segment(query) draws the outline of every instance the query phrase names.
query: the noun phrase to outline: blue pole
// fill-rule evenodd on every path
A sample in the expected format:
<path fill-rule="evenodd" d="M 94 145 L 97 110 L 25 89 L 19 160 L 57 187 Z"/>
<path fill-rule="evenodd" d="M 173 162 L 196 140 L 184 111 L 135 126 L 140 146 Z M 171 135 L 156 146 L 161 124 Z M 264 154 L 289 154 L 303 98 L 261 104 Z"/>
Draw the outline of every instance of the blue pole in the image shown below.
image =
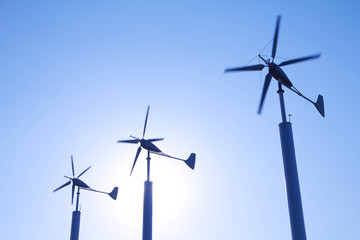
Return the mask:
<path fill-rule="evenodd" d="M 143 216 L 143 240 L 152 240 L 152 199 L 153 201 L 152 194 L 152 183 L 150 180 L 150 159 L 151 161 L 150 155 L 150 151 L 148 151 L 147 162 L 147 181 L 144 182 L 144 195 Z"/>
<path fill-rule="evenodd" d="M 79 201 L 80 189 L 78 186 L 77 196 L 76 207 L 76 211 L 73 211 L 72 216 L 71 233 L 70 240 L 78 240 L 79 238 L 80 219 L 81 213 L 78 209 Z"/>
<path fill-rule="evenodd" d="M 280 136 L 282 152 L 284 169 L 285 181 L 289 213 L 291 229 L 292 237 L 293 240 L 306 240 L 306 234 L 303 213 L 301 197 L 297 168 L 295 153 L 294 141 L 293 140 L 292 127 L 291 123 L 286 121 L 285 112 L 285 108 L 283 94 L 284 91 L 281 89 L 281 85 L 279 83 L 279 93 L 282 116 L 282 123 L 279 124 Z"/>
<path fill-rule="evenodd" d="M 143 218 L 143 240 L 152 240 L 152 182 L 148 180 L 144 182 L 144 199 Z"/>
<path fill-rule="evenodd" d="M 79 238 L 79 232 L 80 222 L 80 218 L 81 212 L 79 211 L 73 211 L 72 215 L 72 219 L 71 232 L 70 240 L 78 240 Z"/>

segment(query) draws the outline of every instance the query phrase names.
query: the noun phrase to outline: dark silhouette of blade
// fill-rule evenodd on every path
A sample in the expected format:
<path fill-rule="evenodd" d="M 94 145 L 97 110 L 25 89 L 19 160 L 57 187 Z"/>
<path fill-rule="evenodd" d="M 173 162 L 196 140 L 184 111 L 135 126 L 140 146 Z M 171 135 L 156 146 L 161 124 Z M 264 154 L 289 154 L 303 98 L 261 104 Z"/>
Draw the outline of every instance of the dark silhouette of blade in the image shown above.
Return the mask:
<path fill-rule="evenodd" d="M 73 177 L 75 177 L 75 174 L 73 160 L 73 156 L 71 155 L 72 171 Z"/>
<path fill-rule="evenodd" d="M 225 70 L 225 74 L 226 72 L 239 71 L 260 71 L 266 66 L 262 64 L 258 64 L 258 65 L 247 66 L 243 67 L 233 68 L 228 68 Z"/>
<path fill-rule="evenodd" d="M 133 165 L 131 170 L 130 177 L 132 173 L 137 160 L 141 151 L 141 147 L 140 145 L 137 151 Z"/>
<path fill-rule="evenodd" d="M 68 181 L 68 182 L 59 187 L 52 192 L 55 192 L 60 189 L 67 186 L 72 182 L 70 181 Z"/>
<path fill-rule="evenodd" d="M 272 54 L 271 55 L 273 60 L 274 60 L 276 53 L 277 43 L 278 39 L 278 35 L 279 27 L 281 16 L 278 16 L 277 19 L 275 34 L 273 42 Z"/>
<path fill-rule="evenodd" d="M 79 175 L 77 178 L 78 178 L 91 168 L 91 166 L 90 166 L 80 174 Z"/>
<path fill-rule="evenodd" d="M 147 123 L 148 115 L 150 106 L 148 106 L 146 116 L 145 123 L 144 124 L 143 137 L 143 139 L 145 134 Z"/>
<path fill-rule="evenodd" d="M 265 80 L 262 94 L 260 103 L 259 107 L 258 114 L 260 114 L 262 109 L 263 104 L 268 88 L 272 77 L 270 73 L 269 72 L 266 76 Z"/>
<path fill-rule="evenodd" d="M 75 189 L 75 185 L 73 183 L 72 188 L 72 199 L 71 204 L 73 204 L 74 194 Z"/>
<path fill-rule="evenodd" d="M 303 61 L 309 60 L 317 58 L 319 58 L 321 54 L 314 54 L 316 55 L 306 56 L 308 57 L 303 57 L 299 58 L 286 61 L 283 62 L 278 65 L 279 66 L 283 66 L 292 64 L 297 63 Z"/>
<path fill-rule="evenodd" d="M 153 142 L 157 141 L 161 141 L 165 139 L 163 138 L 155 138 L 151 139 L 147 139 L 147 141 Z"/>
<path fill-rule="evenodd" d="M 130 143 L 135 144 L 139 142 L 141 140 L 137 139 L 132 139 L 134 140 L 119 140 L 116 142 L 121 143 Z"/>

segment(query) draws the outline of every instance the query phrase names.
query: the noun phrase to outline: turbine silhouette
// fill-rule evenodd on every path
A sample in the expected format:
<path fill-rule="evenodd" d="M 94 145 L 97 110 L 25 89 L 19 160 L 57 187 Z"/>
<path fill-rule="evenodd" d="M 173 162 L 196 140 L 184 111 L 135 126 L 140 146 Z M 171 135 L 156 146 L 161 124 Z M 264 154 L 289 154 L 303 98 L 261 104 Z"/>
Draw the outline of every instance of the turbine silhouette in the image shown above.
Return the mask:
<path fill-rule="evenodd" d="M 320 54 L 316 54 L 308 56 L 285 61 L 279 64 L 274 63 L 274 61 L 276 54 L 279 28 L 281 16 L 278 16 L 276 26 L 272 49 L 271 58 L 266 60 L 259 54 L 259 58 L 266 64 L 260 64 L 249 66 L 230 68 L 225 69 L 225 73 L 239 71 L 260 71 L 267 66 L 268 70 L 268 74 L 266 75 L 263 88 L 260 102 L 258 112 L 260 115 L 262 108 L 271 79 L 273 78 L 278 81 L 278 83 L 286 87 L 297 94 L 313 104 L 319 112 L 324 118 L 325 115 L 323 98 L 320 94 L 316 102 L 311 100 L 305 96 L 298 90 L 294 87 L 292 83 L 281 67 L 284 66 L 300 62 L 318 58 L 320 57 Z"/>
<path fill-rule="evenodd" d="M 275 65 L 274 60 L 276 53 L 280 20 L 280 16 L 278 16 L 276 26 L 271 56 L 272 59 L 265 60 L 259 53 L 259 57 L 265 62 L 265 65 L 261 64 L 235 68 L 229 68 L 224 71 L 226 72 L 241 71 L 261 71 L 264 67 L 268 67 L 268 74 L 266 75 L 263 89 L 260 101 L 258 113 L 260 114 L 269 85 L 272 78 L 278 81 L 278 90 L 282 119 L 282 121 L 279 125 L 281 147 L 282 151 L 286 190 L 287 196 L 291 230 L 292 238 L 294 240 L 306 240 L 305 221 L 304 221 L 299 182 L 297 168 L 292 130 L 292 125 L 286 118 L 285 106 L 282 86 L 284 86 L 315 105 L 320 114 L 324 117 L 325 115 L 323 98 L 320 94 L 316 102 L 314 102 L 301 94 L 293 85 L 281 67 L 292 64 L 304 61 L 318 58 L 321 54 L 317 54 L 305 57 L 298 58 L 280 63 Z"/>
<path fill-rule="evenodd" d="M 150 153 L 151 153 L 171 158 L 178 160 L 183 161 L 193 170 L 195 166 L 195 160 L 196 156 L 195 153 L 191 153 L 188 159 L 186 160 L 174 157 L 164 153 L 156 146 L 155 146 L 153 142 L 160 141 L 165 138 L 159 138 L 145 139 L 145 135 L 150 106 L 148 106 L 146 115 L 142 137 L 141 139 L 133 136 L 129 136 L 133 139 L 127 140 L 119 140 L 118 143 L 125 143 L 136 144 L 141 143 L 137 150 L 135 157 L 130 174 L 131 175 L 141 151 L 143 149 L 147 150 L 147 179 L 144 183 L 144 196 L 143 219 L 143 240 L 151 240 L 152 238 L 152 187 L 152 183 L 150 180 Z"/>
<path fill-rule="evenodd" d="M 71 184 L 72 182 L 72 193 L 71 204 L 73 204 L 74 194 L 75 191 L 75 187 L 78 187 L 77 191 L 77 195 L 76 208 L 74 212 L 73 210 L 72 218 L 71 231 L 70 240 L 78 240 L 79 238 L 80 219 L 81 213 L 78 209 L 79 207 L 79 203 L 80 189 L 101 193 L 109 195 L 112 199 L 116 200 L 117 198 L 118 191 L 118 187 L 114 187 L 114 189 L 109 193 L 96 190 L 89 187 L 86 183 L 79 179 L 85 172 L 89 170 L 91 166 L 86 169 L 76 177 L 75 178 L 75 173 L 73 160 L 73 156 L 71 156 L 72 173 L 72 177 L 64 176 L 70 180 L 53 191 L 54 192 L 55 192 Z"/>
<path fill-rule="evenodd" d="M 183 161 L 192 169 L 194 169 L 195 165 L 195 160 L 196 156 L 195 153 L 191 153 L 188 159 L 186 160 L 168 155 L 161 151 L 158 147 L 153 144 L 153 142 L 160 141 L 164 140 L 164 138 L 159 138 L 145 139 L 145 135 L 150 106 L 148 106 L 146 114 L 143 132 L 142 139 L 138 138 L 131 135 L 129 136 L 134 139 L 124 140 L 119 140 L 116 142 L 121 143 L 125 143 L 136 144 L 140 143 L 140 145 L 137 150 L 135 157 L 130 174 L 131 175 L 142 149 L 148 150 L 151 153 L 171 158 L 178 160 Z"/>
<path fill-rule="evenodd" d="M 117 197 L 118 187 L 115 187 L 112 192 L 109 193 L 101 191 L 96 190 L 89 187 L 86 183 L 79 179 L 81 176 L 91 168 L 91 166 L 90 166 L 81 173 L 76 177 L 75 178 L 75 173 L 73 160 L 73 156 L 71 156 L 72 172 L 73 177 L 64 176 L 64 177 L 69 179 L 69 181 L 54 190 L 53 192 L 55 192 L 71 184 L 72 182 L 72 193 L 71 202 L 73 205 L 74 194 L 76 185 L 79 189 L 81 189 L 95 192 L 107 194 L 112 198 L 113 198 L 115 201 Z"/>

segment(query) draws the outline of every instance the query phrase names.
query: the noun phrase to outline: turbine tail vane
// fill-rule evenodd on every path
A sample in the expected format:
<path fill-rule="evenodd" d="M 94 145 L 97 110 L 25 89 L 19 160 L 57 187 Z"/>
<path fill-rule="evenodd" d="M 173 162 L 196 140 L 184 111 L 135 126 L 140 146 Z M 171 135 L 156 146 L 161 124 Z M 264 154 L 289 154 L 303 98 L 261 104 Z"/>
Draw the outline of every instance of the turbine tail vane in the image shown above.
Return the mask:
<path fill-rule="evenodd" d="M 118 199 L 117 198 L 118 192 L 118 187 L 114 187 L 114 189 L 112 190 L 113 191 L 107 194 L 114 200 Z"/>
<path fill-rule="evenodd" d="M 322 95 L 318 95 L 318 97 L 316 103 L 314 103 L 315 106 L 319 112 L 322 116 L 323 117 L 325 117 L 325 113 L 324 104 L 323 96 Z"/>

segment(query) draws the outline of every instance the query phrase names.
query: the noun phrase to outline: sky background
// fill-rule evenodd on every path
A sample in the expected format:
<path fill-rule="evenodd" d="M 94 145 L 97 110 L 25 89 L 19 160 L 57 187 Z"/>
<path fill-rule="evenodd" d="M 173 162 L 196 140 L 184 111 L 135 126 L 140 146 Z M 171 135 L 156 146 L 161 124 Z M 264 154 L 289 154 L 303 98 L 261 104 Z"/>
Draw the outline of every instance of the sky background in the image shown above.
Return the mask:
<path fill-rule="evenodd" d="M 322 54 L 320 59 L 288 66 L 283 68 L 297 89 L 314 101 L 319 93 L 324 96 L 326 117 L 322 118 L 311 104 L 289 91 L 285 90 L 286 113 L 291 114 L 307 235 L 308 239 L 357 239 L 359 234 L 360 197 L 359 186 L 359 129 L 360 115 L 358 109 L 360 81 L 358 75 L 360 4 L 356 1 L 221 1 L 0 1 L 0 132 L 1 179 L 0 184 L 0 239 L 69 239 L 72 207 L 70 186 L 53 194 L 54 189 L 66 182 L 64 175 L 71 175 L 70 155 L 74 156 L 75 170 L 77 174 L 91 165 L 91 169 L 81 179 L 95 189 L 110 191 L 115 186 L 119 187 L 118 201 L 114 201 L 105 195 L 82 191 L 80 196 L 81 212 L 80 239 L 142 239 L 143 182 L 146 177 L 146 155 L 143 151 L 131 177 L 130 172 L 137 146 L 115 143 L 120 139 L 127 139 L 130 134 L 141 136 L 147 106 L 151 105 L 146 137 L 166 137 L 156 145 L 166 153 L 185 159 L 192 151 L 198 155 L 194 172 L 182 162 L 157 156 L 151 158 L 151 176 L 154 186 L 153 240 L 204 239 L 267 239 L 286 240 L 291 239 L 278 126 L 281 120 L 276 81 L 272 81 L 261 115 L 256 115 L 266 70 L 258 72 L 223 74 L 224 68 L 259 63 L 257 58 L 250 62 L 273 38 L 276 16 L 282 14 L 276 62 L 317 53 Z M 270 56 L 271 44 L 262 53 Z"/>

